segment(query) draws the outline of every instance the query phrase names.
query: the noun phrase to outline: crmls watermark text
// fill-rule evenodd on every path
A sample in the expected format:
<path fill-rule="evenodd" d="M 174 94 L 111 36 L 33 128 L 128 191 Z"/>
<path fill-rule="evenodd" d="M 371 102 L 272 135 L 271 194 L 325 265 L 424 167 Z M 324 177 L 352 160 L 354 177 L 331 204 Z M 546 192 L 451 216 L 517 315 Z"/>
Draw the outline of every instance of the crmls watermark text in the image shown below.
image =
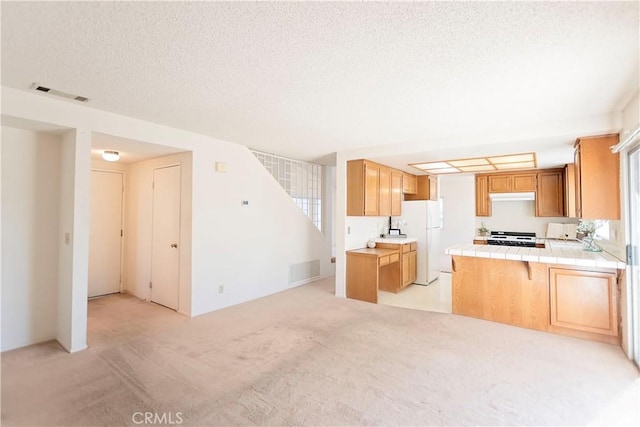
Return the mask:
<path fill-rule="evenodd" d="M 135 412 L 132 416 L 132 420 L 134 424 L 141 425 L 180 425 L 183 421 L 182 416 L 182 412 L 165 412 L 161 413 L 153 412 Z"/>

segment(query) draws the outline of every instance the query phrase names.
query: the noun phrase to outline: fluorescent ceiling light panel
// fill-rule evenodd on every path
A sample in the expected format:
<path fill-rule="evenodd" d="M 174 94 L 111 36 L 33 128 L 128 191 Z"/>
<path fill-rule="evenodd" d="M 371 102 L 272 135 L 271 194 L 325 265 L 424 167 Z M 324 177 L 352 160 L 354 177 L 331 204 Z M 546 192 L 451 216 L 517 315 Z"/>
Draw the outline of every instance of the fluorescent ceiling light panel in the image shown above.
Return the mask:
<path fill-rule="evenodd" d="M 448 167 L 450 168 L 430 169 L 426 170 L 426 172 L 433 174 L 456 173 L 460 172 L 460 170 L 456 168 L 452 168 Z"/>
<path fill-rule="evenodd" d="M 456 160 L 448 161 L 448 163 L 452 166 L 457 167 L 472 166 L 485 165 L 489 165 L 489 161 L 485 158 L 474 158 L 472 159 Z"/>
<path fill-rule="evenodd" d="M 491 163 L 496 164 L 510 163 L 529 162 L 533 162 L 534 158 L 533 153 L 526 153 L 528 154 L 511 155 L 503 156 L 489 157 L 488 159 Z"/>
<path fill-rule="evenodd" d="M 498 170 L 532 168 L 533 170 L 536 166 L 536 157 L 534 152 L 528 153 L 512 154 L 499 156 L 455 159 L 436 162 L 414 163 L 408 165 L 431 174 L 457 173 L 472 172 L 489 172 Z"/>
<path fill-rule="evenodd" d="M 535 166 L 534 161 L 529 161 L 531 162 L 508 163 L 502 164 L 496 164 L 495 167 L 502 170 L 507 169 L 515 169 L 530 168 L 534 168 Z"/>
<path fill-rule="evenodd" d="M 496 168 L 492 165 L 479 165 L 477 166 L 462 166 L 458 168 L 463 172 L 467 172 L 486 171 L 492 171 Z"/>
<path fill-rule="evenodd" d="M 412 166 L 416 167 L 420 169 L 436 169 L 449 168 L 452 166 L 445 162 L 432 162 L 434 163 L 429 163 L 413 164 Z"/>

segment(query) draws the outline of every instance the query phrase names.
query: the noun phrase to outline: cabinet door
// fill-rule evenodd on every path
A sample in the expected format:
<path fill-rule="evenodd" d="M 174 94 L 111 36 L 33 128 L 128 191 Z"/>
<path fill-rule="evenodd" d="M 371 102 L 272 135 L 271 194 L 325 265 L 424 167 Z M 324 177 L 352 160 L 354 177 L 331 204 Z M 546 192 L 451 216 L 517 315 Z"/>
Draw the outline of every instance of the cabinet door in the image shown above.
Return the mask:
<path fill-rule="evenodd" d="M 492 193 L 509 192 L 513 191 L 512 188 L 512 175 L 488 175 L 488 191 Z"/>
<path fill-rule="evenodd" d="M 377 216 L 379 207 L 379 188 L 380 180 L 379 169 L 377 165 L 374 165 L 365 163 L 364 168 L 365 179 L 364 194 L 364 215 Z"/>
<path fill-rule="evenodd" d="M 475 194 L 476 208 L 476 216 L 491 216 L 491 206 L 489 197 L 488 180 L 489 177 L 486 175 L 476 175 L 476 190 Z"/>
<path fill-rule="evenodd" d="M 479 318 L 483 318 L 483 286 L 476 285 L 478 279 L 486 276 L 486 272 L 482 267 L 482 258 L 456 256 L 452 256 L 452 313 Z"/>
<path fill-rule="evenodd" d="M 550 281 L 551 325 L 581 331 L 616 336 L 618 335 L 617 312 L 617 300 L 616 277 L 615 273 L 581 271 L 577 270 L 550 268 Z"/>
<path fill-rule="evenodd" d="M 402 285 L 403 287 L 408 285 L 408 284 L 412 283 L 411 279 L 410 270 L 410 253 L 407 253 L 402 255 Z"/>
<path fill-rule="evenodd" d="M 536 191 L 536 173 L 529 173 L 525 174 L 514 174 L 512 177 L 512 191 L 517 192 L 529 192 Z"/>
<path fill-rule="evenodd" d="M 577 150 L 579 157 L 580 181 L 579 185 L 580 211 L 580 217 L 590 219 L 605 219 L 616 220 L 620 219 L 620 209 L 619 154 L 611 152 L 610 147 L 618 143 L 618 134 L 614 135 L 606 135 L 598 137 L 582 138 L 578 139 Z"/>
<path fill-rule="evenodd" d="M 426 175 L 416 177 L 417 186 L 415 194 L 405 194 L 405 201 L 426 200 L 430 200 L 430 176 Z"/>
<path fill-rule="evenodd" d="M 536 216 L 541 217 L 559 217 L 564 216 L 564 193 L 563 170 L 554 170 L 556 171 L 542 172 L 538 172 L 538 187 L 536 195 Z"/>
<path fill-rule="evenodd" d="M 575 148 L 574 154 L 575 176 L 574 174 L 575 182 L 575 192 L 576 200 L 575 198 L 576 217 L 581 218 L 582 216 L 582 206 L 581 199 L 582 201 L 581 190 L 581 166 L 579 146 Z"/>
<path fill-rule="evenodd" d="M 391 216 L 391 172 L 389 168 L 380 166 L 379 171 L 379 201 L 378 216 Z"/>
<path fill-rule="evenodd" d="M 432 200 L 437 201 L 439 196 L 438 191 L 438 177 L 436 176 L 428 176 L 429 188 L 429 200 Z"/>
<path fill-rule="evenodd" d="M 572 163 L 565 165 L 564 172 L 564 199 L 565 203 L 564 210 L 564 215 L 567 217 L 576 218 L 576 192 L 575 183 L 575 165 Z"/>
<path fill-rule="evenodd" d="M 416 281 L 417 277 L 417 253 L 418 252 L 415 251 L 408 253 L 409 257 L 409 284 L 413 283 Z"/>
<path fill-rule="evenodd" d="M 403 192 L 406 194 L 415 194 L 417 191 L 417 176 L 405 173 L 403 175 Z"/>
<path fill-rule="evenodd" d="M 391 216 L 400 216 L 402 211 L 403 185 L 403 176 L 402 172 L 395 170 L 391 170 Z"/>

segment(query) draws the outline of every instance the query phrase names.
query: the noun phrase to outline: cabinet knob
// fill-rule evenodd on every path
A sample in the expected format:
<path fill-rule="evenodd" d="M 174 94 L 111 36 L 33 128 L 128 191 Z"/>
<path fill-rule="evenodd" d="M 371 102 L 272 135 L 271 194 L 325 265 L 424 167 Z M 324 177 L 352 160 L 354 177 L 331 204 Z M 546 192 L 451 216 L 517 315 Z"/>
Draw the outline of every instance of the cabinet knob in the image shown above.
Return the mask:
<path fill-rule="evenodd" d="M 171 246 L 171 248 L 177 248 L 178 246 L 178 244 L 176 243 L 172 243 Z"/>

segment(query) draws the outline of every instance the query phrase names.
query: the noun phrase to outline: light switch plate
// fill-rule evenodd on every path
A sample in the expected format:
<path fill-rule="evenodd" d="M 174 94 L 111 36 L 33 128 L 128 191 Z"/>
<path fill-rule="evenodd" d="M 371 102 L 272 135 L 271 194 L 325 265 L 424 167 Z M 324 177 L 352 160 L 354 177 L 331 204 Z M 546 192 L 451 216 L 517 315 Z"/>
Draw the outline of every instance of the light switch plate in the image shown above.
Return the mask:
<path fill-rule="evenodd" d="M 216 162 L 215 164 L 215 168 L 216 172 L 219 172 L 224 173 L 228 172 L 228 164 L 224 162 Z"/>

